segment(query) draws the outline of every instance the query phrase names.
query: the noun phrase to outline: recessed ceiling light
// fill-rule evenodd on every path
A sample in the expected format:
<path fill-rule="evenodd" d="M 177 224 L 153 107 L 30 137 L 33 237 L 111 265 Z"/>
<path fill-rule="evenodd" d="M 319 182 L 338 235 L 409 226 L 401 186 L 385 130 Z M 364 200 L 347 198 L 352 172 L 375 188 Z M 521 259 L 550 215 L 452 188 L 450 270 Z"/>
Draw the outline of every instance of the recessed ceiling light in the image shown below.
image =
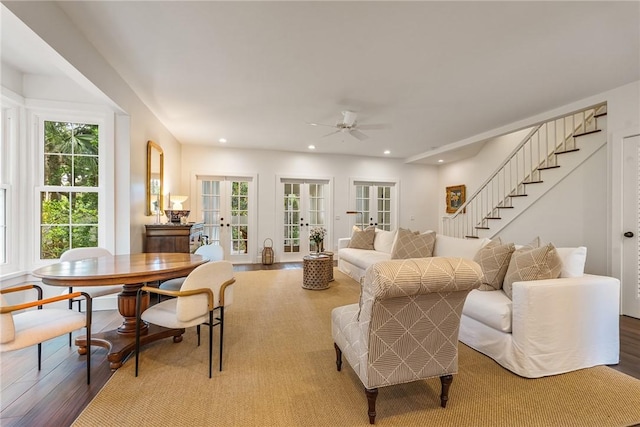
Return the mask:
<path fill-rule="evenodd" d="M 225 144 L 223 143 L 227 143 L 227 139 L 225 138 L 221 138 L 220 137 L 219 142 Z"/>
<path fill-rule="evenodd" d="M 442 163 L 445 161 L 443 159 L 439 159 L 438 162 L 438 163 Z"/>
<path fill-rule="evenodd" d="M 390 154 L 391 153 L 390 150 L 385 150 L 384 153 L 386 155 Z"/>
<path fill-rule="evenodd" d="M 308 149 L 313 150 L 315 150 L 316 146 L 315 148 L 315 145 L 310 145 L 309 144 Z"/>

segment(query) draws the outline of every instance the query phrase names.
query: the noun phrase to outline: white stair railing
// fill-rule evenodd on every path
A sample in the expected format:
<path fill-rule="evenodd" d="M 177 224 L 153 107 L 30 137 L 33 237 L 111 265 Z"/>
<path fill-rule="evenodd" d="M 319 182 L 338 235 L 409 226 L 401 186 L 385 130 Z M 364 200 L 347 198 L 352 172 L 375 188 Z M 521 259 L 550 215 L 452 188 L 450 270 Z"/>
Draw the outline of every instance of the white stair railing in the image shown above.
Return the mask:
<path fill-rule="evenodd" d="M 524 196 L 526 185 L 541 183 L 541 170 L 559 167 L 557 157 L 561 154 L 577 151 L 576 137 L 597 131 L 597 117 L 606 114 L 606 104 L 602 103 L 534 126 L 527 135 L 505 159 L 494 172 L 466 201 L 456 212 L 443 218 L 442 232 L 448 236 L 474 238 L 478 237 L 478 230 L 489 229 L 489 223 L 500 218 L 500 210 L 505 209 L 513 209 L 512 198 Z"/>

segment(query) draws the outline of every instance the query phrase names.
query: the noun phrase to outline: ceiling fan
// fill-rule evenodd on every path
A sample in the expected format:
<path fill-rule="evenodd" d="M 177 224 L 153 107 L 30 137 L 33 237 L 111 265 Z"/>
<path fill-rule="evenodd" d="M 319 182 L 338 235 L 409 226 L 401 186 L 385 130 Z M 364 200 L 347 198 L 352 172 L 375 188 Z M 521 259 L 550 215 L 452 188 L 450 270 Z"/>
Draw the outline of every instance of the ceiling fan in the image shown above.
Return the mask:
<path fill-rule="evenodd" d="M 313 126 L 321 126 L 332 127 L 336 129 L 328 134 L 322 136 L 325 137 L 339 133 L 346 133 L 361 141 L 368 139 L 368 135 L 364 134 L 361 130 L 377 130 L 389 128 L 389 125 L 383 124 L 359 124 L 357 121 L 357 114 L 354 112 L 346 110 L 341 112 L 343 117 L 342 120 L 334 125 L 330 125 L 317 123 L 308 123 Z"/>

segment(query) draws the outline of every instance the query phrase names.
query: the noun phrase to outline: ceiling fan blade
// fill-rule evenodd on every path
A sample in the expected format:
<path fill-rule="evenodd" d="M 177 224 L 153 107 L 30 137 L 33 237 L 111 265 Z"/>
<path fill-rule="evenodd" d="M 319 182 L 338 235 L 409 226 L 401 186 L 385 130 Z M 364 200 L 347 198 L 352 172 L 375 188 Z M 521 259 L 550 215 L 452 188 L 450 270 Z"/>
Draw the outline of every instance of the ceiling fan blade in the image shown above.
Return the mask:
<path fill-rule="evenodd" d="M 393 125 L 389 124 L 385 124 L 379 123 L 381 124 L 358 124 L 357 127 L 358 129 L 367 130 L 378 130 L 391 129 Z"/>
<path fill-rule="evenodd" d="M 330 127 L 335 128 L 335 125 L 331 125 L 319 123 L 311 122 L 304 122 L 307 124 L 313 126 L 317 126 Z"/>
<path fill-rule="evenodd" d="M 349 132 L 350 135 L 361 141 L 368 139 L 369 137 L 365 134 L 356 129 L 351 129 Z"/>
<path fill-rule="evenodd" d="M 326 137 L 342 132 L 339 130 L 335 130 L 337 131 L 334 131 L 322 136 L 323 138 Z"/>

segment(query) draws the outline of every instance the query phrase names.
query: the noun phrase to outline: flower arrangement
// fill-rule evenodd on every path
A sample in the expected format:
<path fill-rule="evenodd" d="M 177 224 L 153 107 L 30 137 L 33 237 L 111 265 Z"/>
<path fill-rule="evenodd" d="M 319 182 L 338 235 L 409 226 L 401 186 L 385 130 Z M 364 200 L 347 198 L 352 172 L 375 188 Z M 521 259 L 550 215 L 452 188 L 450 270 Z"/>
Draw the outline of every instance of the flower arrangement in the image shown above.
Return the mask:
<path fill-rule="evenodd" d="M 309 233 L 310 239 L 314 241 L 317 246 L 319 246 L 323 241 L 326 234 L 326 229 L 322 227 L 318 226 L 312 227 Z"/>

